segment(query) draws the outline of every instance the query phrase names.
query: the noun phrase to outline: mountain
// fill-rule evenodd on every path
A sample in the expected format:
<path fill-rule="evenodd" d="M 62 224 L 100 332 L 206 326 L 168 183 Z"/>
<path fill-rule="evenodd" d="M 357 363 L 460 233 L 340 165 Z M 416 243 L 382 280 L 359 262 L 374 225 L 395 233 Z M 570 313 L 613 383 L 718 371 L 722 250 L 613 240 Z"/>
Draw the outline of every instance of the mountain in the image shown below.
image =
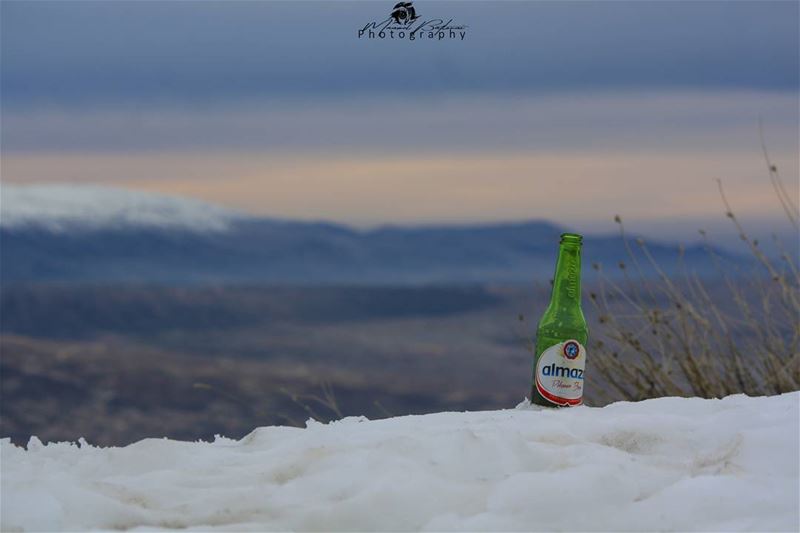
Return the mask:
<path fill-rule="evenodd" d="M 229 230 L 231 222 L 247 217 L 241 213 L 195 200 L 98 186 L 50 185 L 17 186 L 4 184 L 0 190 L 0 224 L 4 229 L 39 228 L 58 233 L 85 230 L 146 228 L 155 229 L 181 229 L 201 232 Z"/>
<path fill-rule="evenodd" d="M 394 284 L 498 282 L 523 282 L 551 277 L 558 237 L 566 229 L 544 221 L 449 226 L 387 227 L 363 231 L 336 224 L 259 218 L 194 200 L 101 187 L 3 185 L 0 216 L 0 276 L 4 283 L 47 281 L 52 282 L 118 282 L 200 284 L 205 283 Z M 613 276 L 618 264 L 628 256 L 624 244 L 618 236 L 590 236 L 585 239 L 584 256 L 586 270 L 593 263 L 602 264 Z M 678 269 L 678 245 L 648 242 L 648 251 L 666 272 Z M 688 269 L 704 275 L 713 272 L 713 263 L 701 246 L 686 248 L 683 261 Z M 738 257 L 719 252 L 728 261 L 741 261 Z M 646 275 L 655 273 L 647 267 Z"/>

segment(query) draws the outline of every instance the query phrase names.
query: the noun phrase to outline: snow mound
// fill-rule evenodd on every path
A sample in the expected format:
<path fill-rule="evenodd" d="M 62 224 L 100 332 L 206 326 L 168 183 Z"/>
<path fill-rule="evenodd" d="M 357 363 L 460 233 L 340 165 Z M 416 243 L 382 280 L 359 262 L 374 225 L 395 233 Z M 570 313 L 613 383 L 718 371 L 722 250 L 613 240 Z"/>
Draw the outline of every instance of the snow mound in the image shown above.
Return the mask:
<path fill-rule="evenodd" d="M 223 231 L 229 228 L 232 221 L 246 217 L 241 213 L 196 200 L 101 186 L 69 185 L 4 185 L 0 189 L 0 225 L 5 228 L 33 226 L 59 232 L 75 228 L 90 229 L 130 227 L 137 228 L 165 228 L 198 231 Z"/>
<path fill-rule="evenodd" d="M 372 421 L 352 417 L 326 425 L 310 421 L 305 428 L 261 427 L 238 442 L 220 437 L 211 443 L 148 439 L 118 449 L 64 443 L 44 445 L 33 437 L 26 450 L 2 440 L 2 530 L 7 531 L 110 529 L 285 530 L 479 530 L 624 531 L 635 530 L 796 531 L 798 527 L 798 429 L 800 393 L 752 399 L 741 395 L 718 400 L 668 398 L 596 408 L 579 407 L 566 410 L 537 410 L 532 408 L 489 412 L 447 413 Z"/>

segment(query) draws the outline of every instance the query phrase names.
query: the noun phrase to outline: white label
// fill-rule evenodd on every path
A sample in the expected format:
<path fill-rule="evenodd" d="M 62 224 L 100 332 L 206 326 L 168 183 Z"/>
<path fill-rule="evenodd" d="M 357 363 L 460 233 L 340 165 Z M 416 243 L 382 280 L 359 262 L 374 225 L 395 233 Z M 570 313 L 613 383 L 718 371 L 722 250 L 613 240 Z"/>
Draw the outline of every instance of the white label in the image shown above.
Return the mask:
<path fill-rule="evenodd" d="M 578 341 L 568 340 L 552 346 L 543 351 L 537 362 L 535 377 L 536 388 L 541 396 L 552 403 L 563 406 L 581 405 L 582 401 L 586 355 L 585 349 Z"/>

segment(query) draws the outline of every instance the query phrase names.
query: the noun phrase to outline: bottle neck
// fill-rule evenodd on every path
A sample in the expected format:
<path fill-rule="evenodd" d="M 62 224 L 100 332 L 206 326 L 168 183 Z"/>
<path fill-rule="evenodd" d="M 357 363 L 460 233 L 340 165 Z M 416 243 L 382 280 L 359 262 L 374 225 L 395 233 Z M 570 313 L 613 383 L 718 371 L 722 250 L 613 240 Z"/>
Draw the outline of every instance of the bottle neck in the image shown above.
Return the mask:
<path fill-rule="evenodd" d="M 576 304 L 579 308 L 581 299 L 581 245 L 578 243 L 562 242 L 559 248 L 559 252 L 554 279 L 553 289 L 551 299 L 551 305 Z"/>

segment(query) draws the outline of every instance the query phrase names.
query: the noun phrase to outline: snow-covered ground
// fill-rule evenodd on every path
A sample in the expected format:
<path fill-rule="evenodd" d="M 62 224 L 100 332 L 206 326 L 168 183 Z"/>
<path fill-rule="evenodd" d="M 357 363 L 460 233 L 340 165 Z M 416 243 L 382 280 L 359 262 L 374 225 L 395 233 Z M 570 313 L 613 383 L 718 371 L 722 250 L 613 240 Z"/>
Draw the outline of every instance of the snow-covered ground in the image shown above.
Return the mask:
<path fill-rule="evenodd" d="M 667 398 L 635 403 L 617 403 L 601 409 L 536 410 L 523 407 L 506 411 L 435 414 L 374 421 L 352 418 L 324 425 L 310 421 L 307 428 L 261 427 L 238 442 L 222 438 L 210 443 L 147 439 L 122 448 L 102 448 L 64 443 L 45 445 L 32 438 L 27 450 L 2 442 L 2 527 L 3 531 L 183 528 L 233 530 L 634 530 L 797 531 L 800 526 L 798 461 L 800 392 L 767 398 L 731 397 L 721 400 Z"/>

